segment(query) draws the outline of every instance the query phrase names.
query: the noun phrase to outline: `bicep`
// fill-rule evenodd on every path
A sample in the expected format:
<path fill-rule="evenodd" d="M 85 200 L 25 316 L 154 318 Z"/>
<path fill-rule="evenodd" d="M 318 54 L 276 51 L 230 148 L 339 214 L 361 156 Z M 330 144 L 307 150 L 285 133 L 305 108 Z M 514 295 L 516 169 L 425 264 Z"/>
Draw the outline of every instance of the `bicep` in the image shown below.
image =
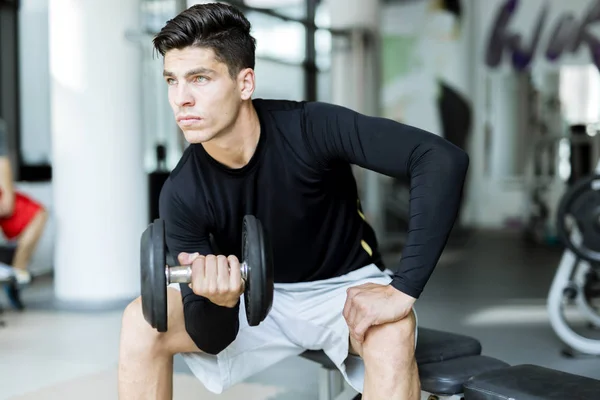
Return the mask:
<path fill-rule="evenodd" d="M 173 191 L 172 182 L 168 180 L 164 184 L 159 200 L 159 215 L 165 224 L 165 237 L 166 251 L 170 260 L 178 264 L 178 255 L 183 252 L 188 253 L 198 253 L 202 255 L 207 255 L 212 253 L 209 235 L 209 230 L 206 223 L 198 213 L 192 213 L 182 200 Z M 180 285 L 184 302 L 203 299 L 201 297 L 194 294 L 187 284 Z"/>
<path fill-rule="evenodd" d="M 174 190 L 172 181 L 169 179 L 165 183 L 161 191 L 159 202 L 159 215 L 165 224 L 165 239 L 168 252 L 175 257 L 181 252 L 207 254 L 211 252 L 208 223 L 199 210 L 192 212 L 187 204 Z"/>

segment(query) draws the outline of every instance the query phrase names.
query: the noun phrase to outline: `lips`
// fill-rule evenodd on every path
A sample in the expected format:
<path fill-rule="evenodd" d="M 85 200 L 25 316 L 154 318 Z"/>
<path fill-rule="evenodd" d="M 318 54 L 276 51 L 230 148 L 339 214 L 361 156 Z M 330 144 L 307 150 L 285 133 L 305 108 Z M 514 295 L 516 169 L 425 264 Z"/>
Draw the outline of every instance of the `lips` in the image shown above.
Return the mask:
<path fill-rule="evenodd" d="M 177 117 L 177 122 L 195 121 L 199 121 L 203 119 L 201 117 L 186 115 L 182 116 Z"/>
<path fill-rule="evenodd" d="M 177 119 L 178 124 L 182 126 L 191 126 L 197 124 L 202 121 L 202 117 L 192 116 L 178 116 Z"/>

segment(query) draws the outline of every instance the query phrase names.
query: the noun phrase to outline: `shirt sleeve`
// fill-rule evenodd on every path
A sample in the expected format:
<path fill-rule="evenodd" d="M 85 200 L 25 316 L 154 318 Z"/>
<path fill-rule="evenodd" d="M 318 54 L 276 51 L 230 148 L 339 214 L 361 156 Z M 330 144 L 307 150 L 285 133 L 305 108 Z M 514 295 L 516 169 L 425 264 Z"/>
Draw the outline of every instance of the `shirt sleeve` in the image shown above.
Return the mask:
<path fill-rule="evenodd" d="M 420 296 L 441 255 L 457 216 L 470 158 L 465 152 L 448 141 L 432 133 L 385 118 L 367 116 L 337 105 L 315 102 L 305 104 L 304 115 L 304 132 L 306 144 L 321 168 L 328 169 L 337 162 L 347 162 L 389 176 L 408 181 L 410 185 L 409 224 L 406 244 L 391 284 L 395 288 L 415 298 Z"/>
<path fill-rule="evenodd" d="M 181 293 L 183 301 L 185 328 L 190 337 L 201 351 L 210 354 L 217 354 L 228 346 L 236 337 L 239 330 L 239 302 L 232 308 L 216 305 L 206 298 L 195 294 L 188 284 L 180 284 Z M 199 215 L 198 211 L 192 212 L 175 192 L 173 183 L 169 178 L 163 186 L 159 200 L 159 217 L 165 221 L 166 241 L 168 252 L 175 261 L 179 253 L 183 252 L 192 253 L 197 252 L 203 255 L 214 254 L 211 249 L 209 234 L 207 225 Z"/>

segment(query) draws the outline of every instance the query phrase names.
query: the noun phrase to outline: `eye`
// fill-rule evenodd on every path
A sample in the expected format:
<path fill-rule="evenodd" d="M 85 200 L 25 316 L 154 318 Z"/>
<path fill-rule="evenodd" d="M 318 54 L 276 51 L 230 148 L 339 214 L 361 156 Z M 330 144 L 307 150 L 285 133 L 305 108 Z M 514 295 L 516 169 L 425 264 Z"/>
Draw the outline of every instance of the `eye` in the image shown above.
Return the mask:
<path fill-rule="evenodd" d="M 203 83 L 209 79 L 204 76 L 198 76 L 194 78 L 194 81 L 198 83 Z"/>
<path fill-rule="evenodd" d="M 170 85 L 174 85 L 176 82 L 176 80 L 172 78 L 167 78 L 166 81 L 167 84 Z"/>

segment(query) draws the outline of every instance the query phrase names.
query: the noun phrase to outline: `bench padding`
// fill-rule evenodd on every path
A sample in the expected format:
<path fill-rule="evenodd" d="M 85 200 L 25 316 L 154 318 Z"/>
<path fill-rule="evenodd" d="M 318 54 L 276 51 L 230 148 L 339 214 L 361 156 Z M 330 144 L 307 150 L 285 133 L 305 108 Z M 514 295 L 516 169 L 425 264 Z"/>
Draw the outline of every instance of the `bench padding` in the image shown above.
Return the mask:
<path fill-rule="evenodd" d="M 478 340 L 469 336 L 426 328 L 418 328 L 417 346 L 415 356 L 419 365 L 444 361 L 466 356 L 477 355 L 481 354 L 482 346 Z"/>
<path fill-rule="evenodd" d="M 470 400 L 504 400 L 508 399 L 527 400 L 588 400 L 600 398 L 600 381 L 539 366 L 526 364 L 480 374 L 465 383 L 465 397 Z"/>
<path fill-rule="evenodd" d="M 432 363 L 419 366 L 419 373 L 422 390 L 439 395 L 451 395 L 463 393 L 463 385 L 467 380 L 475 375 L 485 372 L 497 370 L 510 366 L 502 361 L 491 357 L 479 355 L 474 355 L 445 361 L 436 363 Z"/>

